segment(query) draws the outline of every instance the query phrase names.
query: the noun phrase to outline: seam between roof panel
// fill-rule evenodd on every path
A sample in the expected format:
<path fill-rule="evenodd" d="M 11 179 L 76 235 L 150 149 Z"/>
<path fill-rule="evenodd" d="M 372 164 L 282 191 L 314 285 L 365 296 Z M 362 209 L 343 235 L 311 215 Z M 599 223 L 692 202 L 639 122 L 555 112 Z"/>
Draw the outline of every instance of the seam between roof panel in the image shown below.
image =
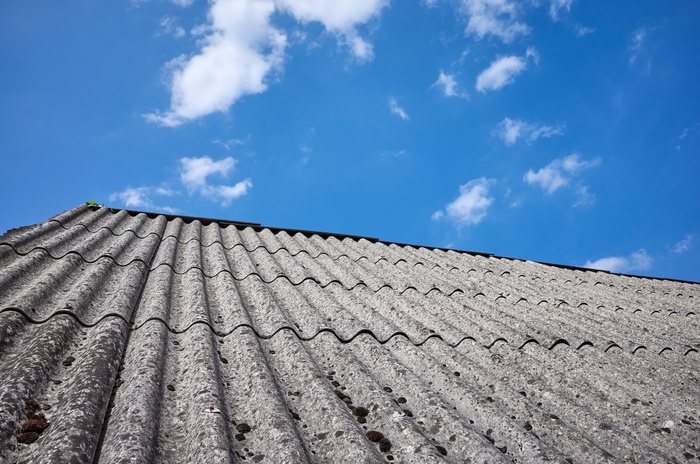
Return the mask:
<path fill-rule="evenodd" d="M 170 333 L 177 335 L 184 334 L 196 325 L 204 325 L 217 336 L 226 337 L 243 328 L 249 328 L 259 339 L 267 340 L 272 338 L 282 331 L 291 331 L 300 341 L 312 341 L 323 333 L 330 333 L 340 342 L 344 344 L 351 343 L 356 338 L 364 334 L 372 337 L 380 344 L 384 345 L 394 338 L 402 337 L 415 346 L 421 346 L 433 339 L 439 340 L 454 349 L 468 339 L 478 344 L 476 338 L 468 335 L 461 338 L 458 342 L 452 343 L 448 342 L 439 334 L 432 334 L 419 341 L 414 341 L 403 331 L 394 332 L 385 339 L 381 339 L 370 329 L 359 329 L 348 338 L 343 338 L 332 329 L 324 327 L 311 336 L 301 336 L 293 326 L 280 326 L 273 332 L 267 335 L 259 333 L 253 325 L 246 323 L 239 324 L 227 331 L 219 331 L 207 321 L 194 321 L 182 329 L 172 329 L 164 319 L 157 317 L 151 317 L 140 322 L 138 326 L 134 325 L 133 318 L 129 322 L 122 315 L 115 313 L 108 313 L 92 323 L 85 323 L 72 312 L 64 310 L 57 311 L 44 320 L 35 320 L 28 316 L 22 309 L 13 307 L 0 310 L 0 314 L 11 311 L 20 314 L 29 322 L 35 324 L 42 324 L 57 316 L 66 315 L 71 317 L 80 325 L 87 328 L 97 326 L 107 319 L 112 318 L 118 318 L 128 324 L 130 333 L 139 330 L 150 322 L 157 322 L 163 324 Z M 529 338 L 518 346 L 513 345 L 503 337 L 497 337 L 488 344 L 480 344 L 487 349 L 491 349 L 500 341 L 520 350 L 531 343 L 542 346 L 550 351 L 560 345 L 565 345 L 576 351 L 586 347 L 595 347 L 606 353 L 613 348 L 622 348 L 615 342 L 608 343 L 605 347 L 597 346 L 588 340 L 584 341 L 577 346 L 572 345 L 568 340 L 562 338 L 558 339 L 548 347 L 535 338 Z M 625 352 L 635 355 L 642 350 L 649 350 L 645 345 L 637 345 L 634 350 Z M 691 353 L 698 353 L 699 351 L 691 346 L 685 344 L 686 351 L 681 354 L 685 356 Z M 680 352 L 666 345 L 656 354 L 660 355 L 666 351 Z M 130 335 L 124 345 L 123 357 L 129 344 Z"/>

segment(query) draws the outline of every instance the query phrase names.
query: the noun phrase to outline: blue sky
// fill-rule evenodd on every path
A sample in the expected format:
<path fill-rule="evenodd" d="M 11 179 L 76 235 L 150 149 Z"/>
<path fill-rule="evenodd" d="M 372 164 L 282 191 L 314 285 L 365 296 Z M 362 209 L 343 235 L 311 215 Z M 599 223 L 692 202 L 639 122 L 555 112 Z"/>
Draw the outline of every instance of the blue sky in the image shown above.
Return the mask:
<path fill-rule="evenodd" d="M 363 235 L 390 241 L 486 252 L 497 255 L 700 282 L 700 4 L 696 0 L 596 2 L 569 0 L 212 0 L 69 1 L 65 2 L 3 2 L 0 6 L 0 148 L 3 170 L 0 200 L 0 231 L 37 222 L 91 199 L 114 207 L 255 222 L 265 225 Z"/>

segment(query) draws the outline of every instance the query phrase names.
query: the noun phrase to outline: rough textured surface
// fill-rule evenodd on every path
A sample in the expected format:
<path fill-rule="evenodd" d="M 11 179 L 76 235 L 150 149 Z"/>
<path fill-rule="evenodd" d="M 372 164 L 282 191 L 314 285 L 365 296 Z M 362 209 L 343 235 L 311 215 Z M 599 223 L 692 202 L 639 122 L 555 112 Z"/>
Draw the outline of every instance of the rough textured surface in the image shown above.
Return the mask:
<path fill-rule="evenodd" d="M 0 462 L 368 462 L 638 462 L 700 462 L 700 336 L 698 284 L 566 268 L 487 255 L 393 244 L 367 239 L 190 220 L 159 215 L 77 207 L 36 226 L 25 227 L 0 237 Z"/>

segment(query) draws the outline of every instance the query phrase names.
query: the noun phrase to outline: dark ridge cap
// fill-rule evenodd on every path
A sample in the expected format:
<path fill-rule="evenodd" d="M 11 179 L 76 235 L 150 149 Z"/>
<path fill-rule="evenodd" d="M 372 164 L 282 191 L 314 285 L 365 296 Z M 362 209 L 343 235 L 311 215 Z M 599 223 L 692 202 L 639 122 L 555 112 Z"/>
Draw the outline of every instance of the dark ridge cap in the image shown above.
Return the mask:
<path fill-rule="evenodd" d="M 180 215 L 176 214 L 158 213 L 135 210 L 116 208 L 108 208 L 117 212 L 123 210 L 133 215 L 144 214 L 153 219 L 159 216 L 163 216 L 168 220 L 173 220 L 179 218 L 186 222 L 191 222 L 195 220 L 199 221 L 204 225 L 208 225 L 212 223 L 217 223 L 221 225 L 229 225 L 249 227 L 260 227 L 259 223 L 246 222 L 242 221 L 235 221 L 202 217 Z"/>
<path fill-rule="evenodd" d="M 252 227 L 257 231 L 268 229 L 274 233 L 283 231 L 291 234 L 298 233 L 308 236 L 317 235 L 323 238 L 333 237 L 342 238 L 349 238 L 357 240 L 364 239 L 374 243 L 377 242 L 383 243 L 388 245 L 393 244 L 404 247 L 423 248 L 432 250 L 451 251 L 490 258 L 507 259 L 526 262 L 528 261 L 554 267 L 571 270 L 577 270 L 587 272 L 602 272 L 607 274 L 641 278 L 646 279 L 667 281 L 694 284 L 700 284 L 700 282 L 669 278 L 638 275 L 623 273 L 616 273 L 605 270 L 600 270 L 591 268 L 518 258 L 508 257 L 496 255 L 491 253 L 422 245 L 411 244 L 392 241 L 387 241 L 372 237 L 299 229 L 295 229 L 263 226 L 259 223 L 255 223 L 240 221 L 235 221 L 189 216 L 131 210 L 124 210 L 130 213 L 142 213 L 153 219 L 161 214 L 169 220 L 179 218 L 192 221 L 197 220 L 206 224 L 215 223 L 222 225 L 231 225 L 245 227 Z M 116 211 L 121 211 L 121 209 L 115 208 L 111 208 Z"/>

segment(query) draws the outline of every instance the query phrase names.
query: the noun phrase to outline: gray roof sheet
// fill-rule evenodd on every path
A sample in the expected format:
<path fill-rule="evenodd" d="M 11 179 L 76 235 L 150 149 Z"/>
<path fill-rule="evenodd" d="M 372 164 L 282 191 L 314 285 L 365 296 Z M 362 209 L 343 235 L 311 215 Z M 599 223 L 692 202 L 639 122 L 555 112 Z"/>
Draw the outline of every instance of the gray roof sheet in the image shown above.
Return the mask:
<path fill-rule="evenodd" d="M 699 284 L 619 275 L 472 253 L 397 244 L 355 237 L 124 211 L 93 210 L 80 206 L 38 225 L 0 236 L 0 462 L 460 462 L 700 462 L 700 361 Z"/>

